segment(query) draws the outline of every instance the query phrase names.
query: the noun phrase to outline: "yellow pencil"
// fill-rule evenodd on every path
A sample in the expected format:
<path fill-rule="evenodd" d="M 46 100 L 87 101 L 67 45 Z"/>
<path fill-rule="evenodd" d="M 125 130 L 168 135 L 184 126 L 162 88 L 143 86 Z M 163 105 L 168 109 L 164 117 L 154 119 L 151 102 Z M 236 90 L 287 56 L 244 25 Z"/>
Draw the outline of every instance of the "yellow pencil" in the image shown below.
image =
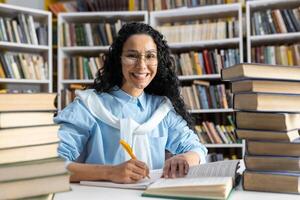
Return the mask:
<path fill-rule="evenodd" d="M 130 146 L 127 142 L 122 139 L 120 139 L 120 143 L 122 146 L 134 161 L 135 160 L 137 159 L 133 152 L 132 148 Z M 147 176 L 150 180 L 150 176 L 148 175 Z"/>

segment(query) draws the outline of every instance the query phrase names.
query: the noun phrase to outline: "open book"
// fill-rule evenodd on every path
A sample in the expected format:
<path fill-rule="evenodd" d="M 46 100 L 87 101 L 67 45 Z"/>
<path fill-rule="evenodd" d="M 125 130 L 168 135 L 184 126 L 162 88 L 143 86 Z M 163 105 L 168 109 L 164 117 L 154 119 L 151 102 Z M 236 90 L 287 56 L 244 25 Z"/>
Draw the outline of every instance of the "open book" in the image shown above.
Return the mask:
<path fill-rule="evenodd" d="M 160 178 L 162 174 L 162 170 L 155 170 L 151 171 L 150 175 L 151 179 L 145 179 L 138 182 L 134 184 L 117 184 L 109 182 L 99 181 L 81 181 L 80 184 L 93 186 L 108 187 L 122 188 L 133 189 L 146 189 L 142 195 L 145 196 L 171 197 L 174 198 L 197 198 L 220 199 L 226 199 L 228 196 L 235 182 L 237 168 L 239 161 L 237 160 L 225 160 L 227 161 L 222 161 L 203 164 L 191 167 L 187 175 L 183 178 L 169 179 Z"/>

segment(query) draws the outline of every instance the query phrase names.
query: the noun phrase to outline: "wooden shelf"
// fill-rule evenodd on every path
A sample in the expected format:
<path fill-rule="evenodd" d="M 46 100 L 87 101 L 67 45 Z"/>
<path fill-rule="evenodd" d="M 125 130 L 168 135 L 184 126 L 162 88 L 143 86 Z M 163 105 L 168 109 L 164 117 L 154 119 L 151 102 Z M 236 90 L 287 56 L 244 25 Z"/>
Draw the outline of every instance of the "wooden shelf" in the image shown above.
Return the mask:
<path fill-rule="evenodd" d="M 0 45 L 1 49 L 3 49 L 11 51 L 28 52 L 33 53 L 38 52 L 42 52 L 49 51 L 50 46 L 40 45 L 36 45 L 28 44 L 18 43 L 8 42 L 0 41 Z"/>
<path fill-rule="evenodd" d="M 235 144 L 204 144 L 205 147 L 210 148 L 244 148 L 244 144 L 237 143 Z"/>
<path fill-rule="evenodd" d="M 192 109 L 194 110 L 189 110 L 189 113 L 193 114 L 202 113 L 223 113 L 227 112 L 231 113 L 236 111 L 233 109 Z"/>
<path fill-rule="evenodd" d="M 208 74 L 204 75 L 190 75 L 178 76 L 179 80 L 181 81 L 185 81 L 200 80 L 209 80 L 220 79 L 221 77 L 221 75 L 219 74 Z"/>
<path fill-rule="evenodd" d="M 14 79 L 4 78 L 6 79 L 1 78 L 0 81 L 0 83 L 15 83 L 20 84 L 24 83 L 37 84 L 49 84 L 49 80 L 40 80 L 24 79 Z"/>

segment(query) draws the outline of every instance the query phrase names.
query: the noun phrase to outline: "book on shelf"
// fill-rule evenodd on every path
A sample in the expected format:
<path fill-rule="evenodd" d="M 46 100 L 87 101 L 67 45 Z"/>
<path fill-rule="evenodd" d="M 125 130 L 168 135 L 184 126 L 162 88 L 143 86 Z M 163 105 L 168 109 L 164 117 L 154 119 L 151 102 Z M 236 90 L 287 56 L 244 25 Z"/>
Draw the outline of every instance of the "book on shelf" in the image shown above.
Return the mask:
<path fill-rule="evenodd" d="M 243 81 L 238 81 L 232 82 L 231 87 L 231 91 L 234 93 L 244 92 L 261 93 L 271 93 L 290 94 L 300 94 L 300 82 L 277 81 L 271 81 L 265 80 L 267 81 L 261 80 L 245 80 Z"/>
<path fill-rule="evenodd" d="M 238 94 L 234 94 L 234 109 L 241 110 L 257 111 L 274 112 L 300 112 L 300 104 L 298 103 L 300 100 L 300 95 L 285 94 L 263 93 L 236 93 Z"/>
<path fill-rule="evenodd" d="M 234 160 L 230 161 L 224 161 L 216 162 L 200 165 L 196 167 L 191 167 L 188 174 L 184 178 L 170 179 L 158 179 L 153 183 L 143 192 L 142 196 L 152 197 L 171 198 L 184 198 L 201 199 L 205 198 L 212 199 L 227 199 L 231 191 L 235 184 L 236 172 L 239 161 Z"/>
<path fill-rule="evenodd" d="M 49 126 L 37 126 L 20 128 L 20 127 L 16 128 L 2 129 L 0 129 L 0 149 L 11 148 L 21 147 L 26 146 L 44 144 L 56 142 L 60 142 L 57 134 L 59 127 L 60 126 L 55 125 L 51 125 Z"/>
<path fill-rule="evenodd" d="M 270 172 L 250 171 L 246 170 L 243 174 L 243 186 L 244 190 L 249 190 L 258 191 L 269 192 L 290 193 L 300 194 L 299 190 L 300 184 L 300 178 L 299 173 Z"/>
<path fill-rule="evenodd" d="M 252 79 L 278 80 L 299 81 L 300 79 L 300 67 L 294 66 L 283 66 L 277 65 L 275 68 L 275 65 L 262 64 L 258 64 L 242 63 L 244 64 L 239 64 L 232 66 L 228 68 L 222 69 L 221 74 L 222 80 L 237 81 L 239 80 Z"/>
<path fill-rule="evenodd" d="M 1 112 L 0 115 L 0 131 L 4 128 L 15 128 L 20 127 L 37 126 L 48 125 L 52 125 L 54 124 L 53 119 L 54 113 L 52 112 Z"/>
<path fill-rule="evenodd" d="M 245 165 L 247 170 L 254 171 L 274 171 L 279 172 L 283 171 L 290 172 L 300 172 L 300 164 L 299 166 L 300 161 L 300 157 L 279 156 L 259 156 L 245 155 L 244 160 Z"/>
<path fill-rule="evenodd" d="M 33 19 L 33 15 L 29 15 L 21 13 L 19 13 L 15 18 L 1 17 L 0 18 L 0 41 L 19 43 L 29 44 L 36 45 L 48 45 L 48 28 L 46 24 L 42 24 L 37 20 Z"/>
<path fill-rule="evenodd" d="M 49 158 L 57 157 L 57 153 L 58 143 L 49 143 L 51 144 L 37 145 L 29 146 L 13 148 L 8 148 L 0 149 L 0 153 L 1 155 L 0 160 L 0 164 L 5 164 L 19 162 L 29 161 L 42 159 Z"/>
<path fill-rule="evenodd" d="M 278 113 L 254 112 L 247 112 L 237 111 L 235 114 L 237 128 L 240 129 L 251 129 L 277 131 L 287 131 L 296 129 L 300 129 L 300 114 L 296 113 Z"/>
<path fill-rule="evenodd" d="M 252 63 L 262 63 L 274 65 L 282 65 L 295 66 L 300 65 L 300 44 L 295 43 L 297 44 L 283 45 L 272 45 L 251 47 L 251 59 Z"/>
<path fill-rule="evenodd" d="M 48 158 L 39 160 L 23 162 L 19 162 L 6 164 L 1 164 L 0 166 L 1 178 L 1 182 L 8 181 L 23 179 L 31 178 L 48 176 L 54 174 L 62 174 L 67 172 L 66 168 L 65 167 L 65 163 L 61 158 L 57 157 L 53 158 Z"/>
<path fill-rule="evenodd" d="M 220 74 L 222 68 L 226 68 L 235 64 L 239 63 L 240 59 L 239 58 L 239 49 L 211 49 L 213 50 L 204 49 L 203 51 L 199 52 L 192 51 L 187 53 L 174 54 L 172 55 L 174 59 L 175 68 L 177 75 L 194 75 L 215 74 Z"/>
<path fill-rule="evenodd" d="M 299 157 L 300 155 L 300 139 L 298 139 L 291 142 L 283 141 L 257 141 L 247 140 L 246 143 L 246 148 L 249 155 L 265 155 L 284 156 L 292 156 Z"/>
<path fill-rule="evenodd" d="M 55 174 L 48 176 L 23 179 L 9 181 L 1 182 L 0 187 L 0 194 L 1 198 L 6 199 L 15 199 L 28 197 L 48 194 L 50 193 L 68 191 L 70 190 L 69 178 L 69 174 L 68 173 L 64 173 L 62 174 Z"/>
<path fill-rule="evenodd" d="M 239 37 L 239 23 L 236 17 L 227 17 L 229 18 L 208 19 L 190 20 L 182 22 L 166 23 L 161 24 L 155 27 L 158 31 L 162 33 L 167 39 L 169 43 L 174 43 L 191 42 L 209 40 L 219 40 Z"/>
<path fill-rule="evenodd" d="M 52 111 L 56 110 L 55 106 L 54 105 L 54 101 L 56 94 L 54 93 L 29 93 L 25 94 L 0 94 L 0 110 L 1 112 L 8 111 Z"/>
<path fill-rule="evenodd" d="M 254 140 L 258 140 L 263 141 L 261 140 L 272 141 L 286 141 L 291 142 L 295 140 L 300 138 L 299 131 L 298 129 L 291 130 L 287 131 L 278 131 L 260 130 L 240 129 L 236 129 L 236 133 L 239 138 L 241 139 Z"/>
<path fill-rule="evenodd" d="M 299 17 L 300 15 L 300 9 L 296 7 L 297 8 L 285 9 L 275 9 L 271 10 L 271 9 L 256 11 L 252 13 L 251 21 L 252 35 L 264 35 L 282 33 L 296 32 L 300 31 Z"/>
<path fill-rule="evenodd" d="M 48 64 L 41 55 L 37 54 L 17 53 L 9 52 L 5 52 L 1 54 L 0 59 L 0 78 L 7 78 L 22 79 L 43 80 L 47 80 L 49 76 L 48 75 L 49 71 Z"/>
<path fill-rule="evenodd" d="M 174 197 L 181 197 L 183 198 L 192 197 L 192 194 L 188 194 L 193 191 L 195 197 L 199 198 L 202 197 L 206 197 L 223 199 L 227 198 L 232 188 L 235 184 L 235 180 L 237 176 L 236 172 L 238 165 L 239 161 L 237 160 L 226 161 L 222 161 L 210 163 L 203 164 L 190 167 L 188 174 L 182 178 L 170 179 L 160 178 L 162 174 L 162 169 L 154 170 L 150 172 L 151 176 L 151 179 L 145 179 L 138 182 L 134 184 L 119 184 L 107 182 L 99 181 L 81 181 L 80 184 L 92 186 L 107 187 L 123 188 L 140 189 L 146 189 L 143 194 L 143 196 L 152 196 L 169 197 L 167 196 Z M 174 189 L 170 188 L 172 192 L 165 188 L 170 186 L 175 187 Z M 180 192 L 174 194 L 173 191 L 179 191 L 180 188 Z M 214 191 L 214 195 L 207 191 Z M 195 186 L 192 189 L 191 186 Z"/>

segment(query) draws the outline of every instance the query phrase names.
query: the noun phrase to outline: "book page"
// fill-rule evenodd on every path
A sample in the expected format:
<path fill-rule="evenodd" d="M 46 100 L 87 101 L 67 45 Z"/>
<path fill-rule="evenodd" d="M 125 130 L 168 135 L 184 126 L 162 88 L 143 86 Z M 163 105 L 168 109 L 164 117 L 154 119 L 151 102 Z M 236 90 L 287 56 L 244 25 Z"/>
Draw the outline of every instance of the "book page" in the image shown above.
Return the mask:
<path fill-rule="evenodd" d="M 162 169 L 159 169 L 155 170 L 151 170 L 149 175 L 150 177 L 150 179 L 146 178 L 139 181 L 135 183 L 129 184 L 123 184 L 115 183 L 107 181 L 80 181 L 80 184 L 83 185 L 89 186 L 106 187 L 115 188 L 134 189 L 145 189 L 151 184 L 161 177 L 162 173 Z"/>
<path fill-rule="evenodd" d="M 189 173 L 187 174 L 186 178 L 193 177 L 235 177 L 237 166 L 239 162 L 239 160 L 224 160 L 226 161 L 221 161 L 203 164 L 195 166 L 190 167 Z"/>
<path fill-rule="evenodd" d="M 149 189 L 159 188 L 178 187 L 185 186 L 183 187 L 192 186 L 198 186 L 221 185 L 225 185 L 233 181 L 231 177 L 204 177 L 202 178 L 185 178 L 167 179 L 163 179 L 163 178 L 156 181 L 150 186 L 149 185 Z"/>

